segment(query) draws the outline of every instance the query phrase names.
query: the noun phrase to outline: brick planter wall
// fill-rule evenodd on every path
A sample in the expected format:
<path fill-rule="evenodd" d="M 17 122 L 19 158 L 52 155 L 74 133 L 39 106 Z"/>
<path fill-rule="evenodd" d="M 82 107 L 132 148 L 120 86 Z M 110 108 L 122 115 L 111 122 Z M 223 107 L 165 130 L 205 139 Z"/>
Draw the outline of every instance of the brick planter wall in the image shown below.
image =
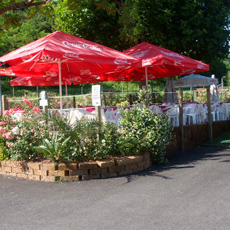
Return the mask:
<path fill-rule="evenodd" d="M 195 147 L 199 145 L 208 141 L 209 140 L 208 131 L 208 123 L 201 123 L 203 124 L 190 125 L 184 126 L 184 145 L 185 149 L 187 149 Z M 167 154 L 170 154 L 180 150 L 180 132 L 179 127 L 174 127 L 173 130 L 173 137 L 166 149 Z M 213 122 L 213 138 L 215 138 L 224 133 L 230 130 L 230 120 L 225 120 L 227 121 L 219 121 Z"/>
<path fill-rule="evenodd" d="M 66 164 L 64 163 L 54 163 L 32 162 L 8 161 L 0 161 L 0 174 L 9 175 L 28 179 L 32 180 L 49 181 L 77 181 L 93 179 L 106 178 L 119 176 L 128 174 L 140 171 L 146 169 L 152 165 L 151 156 L 149 153 L 144 153 L 146 154 L 135 156 L 131 156 L 116 158 L 109 160 L 90 162 L 82 162 Z"/>

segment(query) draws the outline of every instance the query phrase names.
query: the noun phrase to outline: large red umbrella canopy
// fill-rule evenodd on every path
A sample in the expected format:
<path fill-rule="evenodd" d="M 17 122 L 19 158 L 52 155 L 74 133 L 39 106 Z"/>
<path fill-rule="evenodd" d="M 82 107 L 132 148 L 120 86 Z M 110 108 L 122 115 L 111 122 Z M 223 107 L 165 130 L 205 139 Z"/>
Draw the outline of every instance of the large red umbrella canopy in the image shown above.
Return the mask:
<path fill-rule="evenodd" d="M 204 72 L 209 71 L 209 65 L 199 61 L 169 50 L 144 42 L 135 46 L 124 51 L 123 53 L 131 56 L 136 58 L 138 60 L 132 64 L 132 68 L 121 71 L 114 74 L 108 74 L 108 80 L 131 80 L 131 77 L 135 81 L 145 80 L 147 75 L 147 79 L 153 79 L 184 75 L 193 73 Z"/>
<path fill-rule="evenodd" d="M 60 69 L 60 62 L 61 64 L 61 74 L 66 78 L 76 76 L 90 76 L 95 74 L 108 73 L 112 73 L 118 70 L 123 69 L 130 68 L 132 63 L 135 59 L 123 53 L 96 43 L 72 35 L 59 31 L 55 32 L 28 44 L 5 55 L 0 58 L 0 62 L 7 63 L 10 67 L 5 70 L 1 70 L 1 75 L 10 76 L 24 76 L 22 77 L 31 76 L 58 76 Z"/>
<path fill-rule="evenodd" d="M 58 86 L 59 84 L 59 78 L 57 77 L 17 77 L 10 81 L 10 86 L 42 86 L 40 87 L 47 86 Z M 69 78 L 66 80 L 62 81 L 62 84 L 70 85 L 75 84 L 73 85 L 92 83 L 98 83 L 102 81 L 95 78 L 96 79 L 90 79 L 83 77 L 71 77 L 73 78 Z"/>
<path fill-rule="evenodd" d="M 58 86 L 59 84 L 59 78 L 57 77 L 17 77 L 10 81 L 10 86 Z M 66 84 L 70 85 L 72 84 L 65 81 L 62 81 L 62 84 Z"/>
<path fill-rule="evenodd" d="M 115 50 L 93 42 L 59 31 L 53 33 L 26 45 L 1 57 L 0 62 L 7 63 L 10 67 L 4 70 L 0 70 L 0 74 L 5 76 L 40 77 L 52 77 L 59 76 L 59 92 L 61 100 L 60 106 L 62 110 L 62 93 L 61 87 L 63 79 L 66 80 L 69 78 L 84 76 L 85 80 L 94 78 L 93 75 L 109 73 L 113 73 L 119 70 L 131 68 L 132 62 L 136 59 L 125 54 Z"/>

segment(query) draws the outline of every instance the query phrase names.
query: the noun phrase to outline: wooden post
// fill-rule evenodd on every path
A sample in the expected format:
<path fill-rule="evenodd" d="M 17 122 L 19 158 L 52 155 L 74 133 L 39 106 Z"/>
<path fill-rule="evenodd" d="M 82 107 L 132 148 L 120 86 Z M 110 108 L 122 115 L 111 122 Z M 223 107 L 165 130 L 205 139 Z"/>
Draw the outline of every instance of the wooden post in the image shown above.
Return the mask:
<path fill-rule="evenodd" d="M 73 98 L 73 108 L 76 108 L 76 99 L 74 95 Z"/>
<path fill-rule="evenodd" d="M 96 120 L 100 122 L 101 122 L 102 118 L 101 120 L 101 106 L 95 106 L 95 112 Z"/>
<path fill-rule="evenodd" d="M 4 95 L 2 95 L 2 113 L 4 113 L 4 111 L 9 109 L 8 101 L 6 96 Z"/>
<path fill-rule="evenodd" d="M 62 99 L 62 65 L 61 60 L 58 61 L 59 75 L 59 89 L 60 103 L 60 110 L 64 109 L 63 108 Z"/>
<path fill-rule="evenodd" d="M 39 88 L 39 84 L 37 84 L 36 88 L 38 100 L 38 104 L 39 104 L 40 98 Z"/>
<path fill-rule="evenodd" d="M 99 124 L 98 125 L 98 133 L 97 137 L 99 141 L 102 139 L 101 134 L 101 124 L 102 120 L 101 113 L 101 106 L 95 106 L 95 112 L 96 120 L 97 120 Z"/>
<path fill-rule="evenodd" d="M 103 94 L 104 106 L 106 106 L 107 105 L 106 100 L 106 96 L 107 95 Z"/>
<path fill-rule="evenodd" d="M 211 106 L 211 98 L 210 89 L 208 86 L 207 91 L 207 98 L 208 114 L 208 128 L 209 140 L 211 141 L 213 140 L 213 136 L 212 121 Z"/>
<path fill-rule="evenodd" d="M 183 89 L 181 88 L 179 88 L 179 121 L 180 137 L 180 148 L 183 152 L 184 150 L 184 133 L 183 118 Z"/>
<path fill-rule="evenodd" d="M 132 105 L 132 94 L 129 94 L 129 105 Z"/>

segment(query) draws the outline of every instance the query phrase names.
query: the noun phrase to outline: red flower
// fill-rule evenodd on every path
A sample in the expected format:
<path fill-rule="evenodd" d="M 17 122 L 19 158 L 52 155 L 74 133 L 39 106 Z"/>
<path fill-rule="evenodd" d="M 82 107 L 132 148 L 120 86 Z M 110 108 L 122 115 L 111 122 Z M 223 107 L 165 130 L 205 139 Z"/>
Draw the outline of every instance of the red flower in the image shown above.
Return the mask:
<path fill-rule="evenodd" d="M 32 103 L 30 101 L 26 100 L 24 100 L 25 103 L 29 105 L 29 107 L 32 107 Z"/>
<path fill-rule="evenodd" d="M 33 109 L 34 113 L 38 113 L 37 114 L 41 113 L 41 111 L 38 107 L 34 106 Z"/>

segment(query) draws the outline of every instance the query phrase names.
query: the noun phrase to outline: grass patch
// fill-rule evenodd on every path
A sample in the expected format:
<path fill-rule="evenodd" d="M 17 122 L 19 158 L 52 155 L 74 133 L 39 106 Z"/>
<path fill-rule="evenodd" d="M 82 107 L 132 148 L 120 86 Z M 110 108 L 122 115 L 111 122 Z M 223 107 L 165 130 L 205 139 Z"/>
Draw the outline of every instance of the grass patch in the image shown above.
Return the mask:
<path fill-rule="evenodd" d="M 209 141 L 204 144 L 215 146 L 219 146 L 230 147 L 230 131 L 227 131 L 227 132 L 219 136 L 212 141 Z"/>

